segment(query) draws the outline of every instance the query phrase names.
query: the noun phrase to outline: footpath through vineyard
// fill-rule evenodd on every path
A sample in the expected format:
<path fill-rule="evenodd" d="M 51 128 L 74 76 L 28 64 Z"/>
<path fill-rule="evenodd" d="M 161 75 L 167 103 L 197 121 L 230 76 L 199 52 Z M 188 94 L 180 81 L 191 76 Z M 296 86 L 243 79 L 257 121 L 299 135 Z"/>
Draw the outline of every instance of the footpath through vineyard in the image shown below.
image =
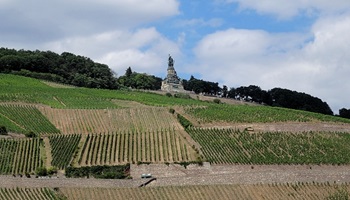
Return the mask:
<path fill-rule="evenodd" d="M 88 188 L 98 187 L 102 188 L 123 187 L 136 187 L 148 180 L 141 179 L 141 173 L 150 173 L 158 179 L 146 187 L 159 186 L 203 185 L 234 184 L 260 184 L 283 183 L 336 183 L 350 183 L 350 166 L 339 166 L 325 165 L 321 166 L 313 165 L 266 165 L 262 166 L 240 165 L 210 165 L 204 162 L 204 166 L 192 165 L 187 166 L 187 169 L 179 165 L 149 164 L 151 165 L 131 165 L 131 175 L 134 179 L 126 180 L 118 180 L 108 179 L 110 180 L 79 178 L 66 178 L 62 177 L 56 178 L 23 178 L 8 176 L 0 176 L 0 187 L 45 187 L 56 188 L 54 187 L 67 188 L 71 187 Z"/>

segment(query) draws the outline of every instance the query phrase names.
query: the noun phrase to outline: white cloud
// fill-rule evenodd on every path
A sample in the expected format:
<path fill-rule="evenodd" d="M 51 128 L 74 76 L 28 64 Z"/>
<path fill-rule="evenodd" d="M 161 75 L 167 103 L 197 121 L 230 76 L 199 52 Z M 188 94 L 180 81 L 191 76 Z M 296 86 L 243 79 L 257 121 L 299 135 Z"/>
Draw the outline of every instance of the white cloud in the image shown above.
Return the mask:
<path fill-rule="evenodd" d="M 33 46 L 36 43 L 49 41 L 66 37 L 88 35 L 120 29 L 134 28 L 140 25 L 162 19 L 166 17 L 173 16 L 179 13 L 179 4 L 177 0 L 150 0 L 146 2 L 142 0 L 103 0 L 99 1 L 95 0 L 90 0 L 86 1 L 80 0 L 53 0 L 49 1 L 41 0 L 30 0 L 26 1 L 14 0 L 10 2 L 6 1 L 1 4 L 0 11 L 1 26 L 0 29 L 0 37 L 4 40 L 10 41 L 14 44 L 30 43 L 31 40 Z"/>
<path fill-rule="evenodd" d="M 336 113 L 342 107 L 350 108 L 350 102 L 346 101 L 350 96 L 350 79 L 347 78 L 350 73 L 348 65 L 350 59 L 350 16 L 343 15 L 336 17 L 331 17 L 318 20 L 314 25 L 308 34 L 303 35 L 294 33 L 270 33 L 259 30 L 249 30 L 229 29 L 225 31 L 219 31 L 203 38 L 198 44 L 195 51 L 199 73 L 207 80 L 215 80 L 232 87 L 254 84 L 260 86 L 264 89 L 271 89 L 275 87 L 281 87 L 308 93 L 318 97 L 327 102 Z"/>
<path fill-rule="evenodd" d="M 241 10 L 250 9 L 256 10 L 257 12 L 266 14 L 266 13 L 275 15 L 280 18 L 285 19 L 290 18 L 297 15 L 301 13 L 308 15 L 312 15 L 317 13 L 328 14 L 346 11 L 350 9 L 350 1 L 344 0 L 335 0 L 331 1 L 327 0 L 261 0 L 224 0 L 224 2 L 229 3 L 238 3 Z"/>
<path fill-rule="evenodd" d="M 162 35 L 154 28 L 147 28 L 145 29 L 139 29 L 135 31 L 120 30 L 111 32 L 102 33 L 85 37 L 67 38 L 63 40 L 47 43 L 45 47 L 56 52 L 62 52 L 66 51 L 71 52 L 77 52 L 82 55 L 89 57 L 99 62 L 106 64 L 120 75 L 124 74 L 127 67 L 131 66 L 134 71 L 141 72 L 145 72 L 151 74 L 161 74 L 166 73 L 166 67 L 167 57 L 169 53 L 176 56 L 181 56 L 178 44 L 169 40 Z"/>

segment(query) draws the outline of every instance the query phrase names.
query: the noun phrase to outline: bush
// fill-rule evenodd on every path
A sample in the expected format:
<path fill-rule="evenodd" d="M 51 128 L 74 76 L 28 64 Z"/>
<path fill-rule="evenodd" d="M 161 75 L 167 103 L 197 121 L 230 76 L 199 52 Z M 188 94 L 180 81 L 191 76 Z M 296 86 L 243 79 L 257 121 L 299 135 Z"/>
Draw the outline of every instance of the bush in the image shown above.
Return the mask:
<path fill-rule="evenodd" d="M 173 97 L 178 98 L 187 99 L 191 99 L 190 95 L 189 94 L 177 93 L 173 95 L 175 96 Z"/>
<path fill-rule="evenodd" d="M 177 116 L 178 120 L 182 126 L 186 129 L 193 126 L 193 125 L 189 120 L 182 116 L 183 115 L 178 114 Z"/>
<path fill-rule="evenodd" d="M 169 93 L 166 93 L 167 98 L 168 97 L 172 97 L 172 94 L 168 92 Z"/>
<path fill-rule="evenodd" d="M 8 132 L 7 131 L 6 127 L 4 126 L 0 126 L 0 135 L 7 135 Z"/>
<path fill-rule="evenodd" d="M 47 171 L 48 175 L 58 174 L 57 173 L 57 168 L 52 166 L 53 167 L 50 167 Z"/>
<path fill-rule="evenodd" d="M 66 176 L 69 177 L 79 178 L 80 177 L 89 177 L 91 176 L 96 178 L 107 179 L 124 179 L 128 177 L 129 175 L 128 171 L 129 171 L 130 166 L 131 165 L 127 164 L 126 165 L 112 166 L 90 166 L 77 168 L 73 167 L 67 167 L 66 170 Z"/>
<path fill-rule="evenodd" d="M 36 134 L 32 131 L 25 133 L 25 136 L 29 138 L 35 138 L 36 136 Z"/>
<path fill-rule="evenodd" d="M 37 167 L 36 174 L 36 175 L 41 176 L 47 176 L 48 174 L 48 172 L 46 168 L 44 167 L 39 167 L 38 169 Z"/>
<path fill-rule="evenodd" d="M 175 113 L 175 110 L 172 108 L 170 108 L 169 111 L 172 115 L 173 114 Z"/>
<path fill-rule="evenodd" d="M 220 104 L 221 102 L 221 100 L 219 99 L 214 99 L 213 102 L 217 104 Z"/>

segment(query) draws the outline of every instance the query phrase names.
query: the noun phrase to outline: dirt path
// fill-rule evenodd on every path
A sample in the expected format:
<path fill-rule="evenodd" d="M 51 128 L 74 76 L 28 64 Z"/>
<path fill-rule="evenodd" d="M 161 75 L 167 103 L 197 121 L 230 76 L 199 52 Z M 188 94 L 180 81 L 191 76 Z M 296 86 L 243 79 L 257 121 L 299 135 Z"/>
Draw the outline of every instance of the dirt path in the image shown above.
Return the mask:
<path fill-rule="evenodd" d="M 350 183 L 350 166 L 338 166 L 326 165 L 322 166 L 314 165 L 265 165 L 261 166 L 239 165 L 210 165 L 205 162 L 203 166 L 191 165 L 186 169 L 179 165 L 149 164 L 151 165 L 131 165 L 131 175 L 135 178 L 128 180 L 115 180 L 87 179 L 83 178 L 79 179 L 75 178 L 23 178 L 8 176 L 0 176 L 0 187 L 28 187 L 32 188 L 39 187 L 49 187 L 53 188 L 57 187 L 64 188 L 69 187 L 90 188 L 137 187 L 148 180 L 140 179 L 141 173 L 150 173 L 158 179 L 152 182 L 149 186 L 168 186 L 193 185 L 230 184 L 287 183 L 308 182 L 323 183 L 327 182 L 332 183 Z"/>
<path fill-rule="evenodd" d="M 139 178 L 139 174 L 146 173 L 150 173 L 157 177 L 156 181 L 152 182 L 151 186 L 161 186 L 172 185 L 176 186 L 181 185 L 196 185 L 219 184 L 233 184 L 284 183 L 309 182 L 318 182 L 341 183 L 350 182 L 350 166 L 338 166 L 326 165 L 322 166 L 314 165 L 265 165 L 261 166 L 241 165 L 209 165 L 208 163 L 203 166 L 191 165 L 185 169 L 184 167 L 172 165 L 148 165 L 132 166 L 132 173 L 135 179 Z"/>
<path fill-rule="evenodd" d="M 335 123 L 327 122 L 280 122 L 276 123 L 245 123 L 247 124 L 242 123 L 238 124 L 232 123 L 221 123 L 202 125 L 202 127 L 209 127 L 214 128 L 212 127 L 221 128 L 230 128 L 244 130 L 245 128 L 249 128 L 253 130 L 255 132 L 264 132 L 268 131 L 275 132 L 292 132 L 315 131 L 319 131 L 342 132 L 350 132 L 350 124 Z"/>
<path fill-rule="evenodd" d="M 45 165 L 47 168 L 51 167 L 52 158 L 51 147 L 49 140 L 49 138 L 48 137 L 44 137 L 43 139 L 45 148 L 45 157 L 46 157 L 45 161 Z"/>

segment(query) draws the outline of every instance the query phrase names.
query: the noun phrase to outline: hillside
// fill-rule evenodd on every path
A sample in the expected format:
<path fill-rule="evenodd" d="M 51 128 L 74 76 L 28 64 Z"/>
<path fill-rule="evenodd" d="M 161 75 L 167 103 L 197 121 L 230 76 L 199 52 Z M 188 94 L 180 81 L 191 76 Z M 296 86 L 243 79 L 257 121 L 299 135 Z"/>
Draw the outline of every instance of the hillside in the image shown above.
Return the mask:
<path fill-rule="evenodd" d="M 350 162 L 349 152 L 350 132 L 350 120 L 333 116 L 303 111 L 251 104 L 231 103 L 224 99 L 219 103 L 207 97 L 204 102 L 199 95 L 187 98 L 137 91 L 121 91 L 75 87 L 14 75 L 0 74 L 0 126 L 5 127 L 9 134 L 0 136 L 0 174 L 18 176 L 25 174 L 32 177 L 43 168 L 59 171 L 57 176 L 88 177 L 92 176 L 110 178 L 133 176 L 135 180 L 139 179 L 133 170 L 144 169 L 143 165 L 151 167 L 155 165 L 166 166 L 167 172 L 162 175 L 169 177 L 184 173 L 190 178 L 208 167 L 215 176 L 216 166 L 235 166 L 284 165 L 335 165 L 348 166 Z M 32 133 L 37 137 L 29 138 L 22 135 Z M 113 167 L 119 168 L 120 172 L 107 171 Z M 72 191 L 64 190 L 65 195 L 72 196 Z"/>

